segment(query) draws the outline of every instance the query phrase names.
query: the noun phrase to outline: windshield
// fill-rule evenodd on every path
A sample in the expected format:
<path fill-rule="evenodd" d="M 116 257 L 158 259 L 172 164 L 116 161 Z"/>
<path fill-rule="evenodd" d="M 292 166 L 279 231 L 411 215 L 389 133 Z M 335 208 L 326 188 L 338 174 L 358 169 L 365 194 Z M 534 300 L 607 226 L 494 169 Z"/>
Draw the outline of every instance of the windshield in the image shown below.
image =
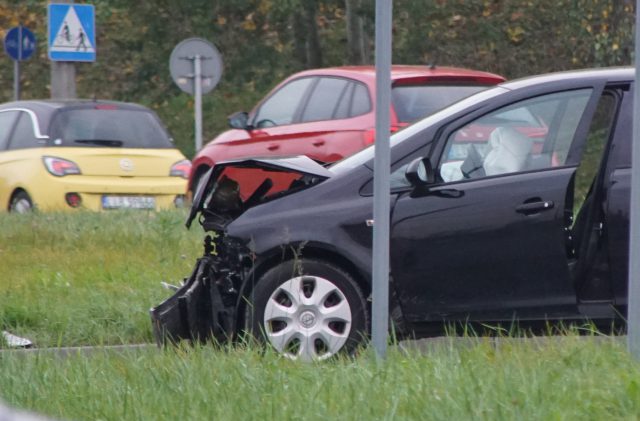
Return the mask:
<path fill-rule="evenodd" d="M 422 131 L 428 127 L 434 125 L 456 113 L 464 111 L 468 108 L 504 93 L 508 89 L 500 87 L 494 87 L 494 88 L 482 91 L 476 94 L 466 98 L 446 108 L 437 112 L 406 128 L 394 134 L 390 138 L 390 148 L 392 149 L 397 145 L 412 137 L 413 135 Z M 375 147 L 372 145 L 357 153 L 346 158 L 329 167 L 330 171 L 335 174 L 341 174 L 349 171 L 354 168 L 365 164 L 374 158 Z"/>
<path fill-rule="evenodd" d="M 392 88 L 392 101 L 397 117 L 400 122 L 410 123 L 441 110 L 454 103 L 464 98 L 488 88 L 490 86 L 484 85 L 399 85 Z"/>
<path fill-rule="evenodd" d="M 51 124 L 50 137 L 54 146 L 63 146 L 86 147 L 84 146 L 139 148 L 174 148 L 172 140 L 155 115 L 149 111 L 132 109 L 121 109 L 115 108 L 84 108 L 64 110 L 58 113 L 54 118 Z"/>

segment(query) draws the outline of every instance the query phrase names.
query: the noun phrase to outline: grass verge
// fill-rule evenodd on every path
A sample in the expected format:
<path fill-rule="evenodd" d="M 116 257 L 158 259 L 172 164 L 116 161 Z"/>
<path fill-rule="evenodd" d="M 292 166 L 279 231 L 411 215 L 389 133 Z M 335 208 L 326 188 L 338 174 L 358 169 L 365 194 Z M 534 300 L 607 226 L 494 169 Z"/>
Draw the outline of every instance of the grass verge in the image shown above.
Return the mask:
<path fill-rule="evenodd" d="M 471 346 L 452 346 L 448 339 L 425 355 L 392 347 L 386 361 L 380 365 L 367 351 L 358 359 L 343 359 L 317 364 L 302 364 L 278 357 L 269 351 L 261 352 L 250 349 L 237 349 L 225 352 L 206 347 L 172 350 L 146 349 L 118 355 L 100 352 L 87 357 L 79 354 L 65 359 L 43 354 L 23 356 L 12 354 L 0 356 L 0 393 L 10 405 L 39 412 L 62 419 L 94 420 L 147 419 L 243 419 L 323 420 L 327 419 L 514 420 L 578 419 L 582 420 L 635 419 L 640 412 L 640 366 L 630 358 L 621 341 L 604 338 L 566 336 L 556 340 L 548 340 L 533 344 L 529 341 L 502 341 L 498 343 L 475 338 Z"/>
<path fill-rule="evenodd" d="M 177 282 L 189 274 L 196 258 L 200 254 L 202 234 L 198 229 L 186 230 L 183 223 L 186 216 L 185 211 L 155 212 L 118 212 L 99 213 L 34 214 L 30 215 L 3 214 L 0 219 L 0 328 L 30 339 L 39 347 L 132 343 L 152 341 L 148 309 L 169 295 L 169 291 L 160 288 L 160 281 Z"/>

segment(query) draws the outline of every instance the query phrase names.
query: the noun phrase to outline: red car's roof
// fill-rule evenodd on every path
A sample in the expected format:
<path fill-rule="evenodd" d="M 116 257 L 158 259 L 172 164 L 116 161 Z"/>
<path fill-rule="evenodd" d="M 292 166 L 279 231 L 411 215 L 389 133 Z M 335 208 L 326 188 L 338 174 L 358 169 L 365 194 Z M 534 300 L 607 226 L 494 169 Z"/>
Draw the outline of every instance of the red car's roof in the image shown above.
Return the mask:
<path fill-rule="evenodd" d="M 392 65 L 391 78 L 393 82 L 417 80 L 423 79 L 446 80 L 474 80 L 481 83 L 494 84 L 505 81 L 505 78 L 499 75 L 487 72 L 460 68 L 450 67 L 410 65 Z M 375 66 L 345 66 L 343 67 L 334 67 L 308 70 L 297 73 L 289 78 L 304 76 L 328 75 L 348 77 L 364 81 L 375 79 Z"/>

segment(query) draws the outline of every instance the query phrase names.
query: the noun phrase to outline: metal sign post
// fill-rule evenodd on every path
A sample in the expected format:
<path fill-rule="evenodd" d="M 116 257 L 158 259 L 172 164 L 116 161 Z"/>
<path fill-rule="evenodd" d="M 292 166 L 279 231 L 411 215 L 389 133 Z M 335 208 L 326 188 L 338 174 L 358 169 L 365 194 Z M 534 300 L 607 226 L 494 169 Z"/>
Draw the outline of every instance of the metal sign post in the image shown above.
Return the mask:
<path fill-rule="evenodd" d="M 221 55 L 213 45 L 204 39 L 196 38 L 189 38 L 179 43 L 171 53 L 170 62 L 170 72 L 174 81 L 180 89 L 194 96 L 195 102 L 195 144 L 196 152 L 202 148 L 202 95 L 211 91 L 217 84 L 221 78 L 223 65 Z"/>
<path fill-rule="evenodd" d="M 18 34 L 18 58 L 14 62 L 14 100 L 17 101 L 20 99 L 20 60 L 22 60 L 22 42 L 20 42 L 22 39 L 22 26 L 20 24 Z"/>
<path fill-rule="evenodd" d="M 14 70 L 13 74 L 14 80 L 14 101 L 18 101 L 20 98 L 20 68 L 19 61 L 15 59 L 14 64 Z"/>
<path fill-rule="evenodd" d="M 14 100 L 20 100 L 20 61 L 28 59 L 34 53 L 36 44 L 34 34 L 28 29 L 20 25 L 9 30 L 6 35 L 4 41 L 5 50 L 10 57 L 14 60 Z"/>
<path fill-rule="evenodd" d="M 376 80 L 376 108 L 374 178 L 374 201 L 373 218 L 374 216 L 372 267 L 373 271 L 372 316 L 372 339 L 378 359 L 386 358 L 387 347 L 389 315 L 389 265 L 390 187 L 390 102 L 391 90 L 392 0 L 376 0 L 375 23 L 375 58 Z"/>
<path fill-rule="evenodd" d="M 636 0 L 635 50 L 635 69 L 633 127 L 630 211 L 630 238 L 628 296 L 628 313 L 627 317 L 628 329 L 628 350 L 636 359 L 640 361 L 640 88 L 638 84 L 640 80 L 640 0 Z"/>
<path fill-rule="evenodd" d="M 202 148 L 202 85 L 201 60 L 201 56 L 197 54 L 194 58 L 193 63 L 194 67 L 195 99 L 195 142 L 196 152 Z"/>

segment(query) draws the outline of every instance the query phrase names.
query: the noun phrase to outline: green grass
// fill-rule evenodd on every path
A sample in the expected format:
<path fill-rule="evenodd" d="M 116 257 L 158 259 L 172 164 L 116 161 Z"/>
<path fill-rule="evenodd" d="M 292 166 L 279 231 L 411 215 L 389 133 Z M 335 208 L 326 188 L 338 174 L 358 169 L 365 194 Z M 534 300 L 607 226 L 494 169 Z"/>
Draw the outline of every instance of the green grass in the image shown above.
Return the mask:
<path fill-rule="evenodd" d="M 452 347 L 445 342 L 426 354 L 408 353 L 393 347 L 386 361 L 379 365 L 367 351 L 356 360 L 348 359 L 306 365 L 281 358 L 268 351 L 264 353 L 249 349 L 217 351 L 211 347 L 162 351 L 152 348 L 116 355 L 105 352 L 87 356 L 77 355 L 64 359 L 47 354 L 21 356 L 12 354 L 0 356 L 0 393 L 8 404 L 62 419 L 92 420 L 203 419 L 258 420 L 270 419 L 301 420 L 351 419 L 356 420 L 474 420 L 584 420 L 637 419 L 640 412 L 640 366 L 631 360 L 621 341 L 568 336 L 556 340 L 539 342 L 503 341 L 497 347 L 487 340 L 477 340 L 474 345 Z"/>
<path fill-rule="evenodd" d="M 0 398 L 13 406 L 61 419 L 93 420 L 202 419 L 262 420 L 267 419 L 303 420 L 330 419 L 539 420 L 640 419 L 640 366 L 630 358 L 619 338 L 579 336 L 569 329 L 563 336 L 547 340 L 500 340 L 498 347 L 488 340 L 471 339 L 471 346 L 430 345 L 426 355 L 391 347 L 388 359 L 380 365 L 367 349 L 356 359 L 342 359 L 306 365 L 281 358 L 271 352 L 244 347 L 223 351 L 208 347 L 169 349 L 144 348 L 117 354 L 106 350 L 62 358 L 50 352 L 23 353 L 0 351 Z M 135 343 L 152 341 L 148 310 L 171 293 L 158 287 L 161 280 L 174 282 L 188 275 L 201 252 L 202 230 L 187 231 L 183 226 L 185 211 L 156 213 L 130 212 L 64 214 L 0 215 L 0 327 L 33 340 L 38 347 Z"/>
<path fill-rule="evenodd" d="M 196 259 L 201 252 L 202 233 L 198 226 L 187 232 L 183 223 L 186 215 L 184 211 L 166 212 L 126 212 L 20 215 L 0 214 L 0 328 L 30 339 L 39 347 L 148 342 L 152 340 L 148 310 L 171 293 L 161 288 L 160 281 L 176 283 L 189 274 Z"/>

